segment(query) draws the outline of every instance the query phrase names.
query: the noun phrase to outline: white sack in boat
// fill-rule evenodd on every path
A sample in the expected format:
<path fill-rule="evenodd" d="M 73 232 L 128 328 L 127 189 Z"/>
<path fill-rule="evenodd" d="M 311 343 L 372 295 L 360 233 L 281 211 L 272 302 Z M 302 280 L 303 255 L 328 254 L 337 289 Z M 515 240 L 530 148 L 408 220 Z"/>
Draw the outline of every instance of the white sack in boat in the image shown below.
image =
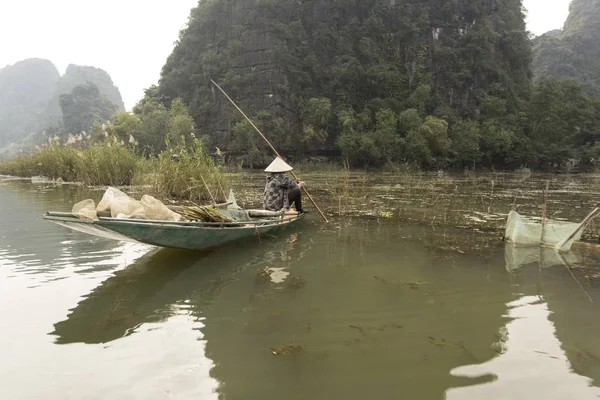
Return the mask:
<path fill-rule="evenodd" d="M 95 202 L 91 199 L 87 199 L 75 204 L 72 208 L 71 213 L 76 216 L 80 219 L 93 220 L 98 220 Z"/>
<path fill-rule="evenodd" d="M 522 216 L 514 210 L 509 213 L 505 234 L 505 239 L 516 245 L 520 245 L 531 246 L 536 245 L 555 246 L 579 229 L 580 224 L 576 223 L 552 220 L 548 220 L 543 227 L 541 221 Z M 579 230 L 573 237 L 568 245 L 562 247 L 562 250 L 568 250 L 571 246 L 573 242 L 579 240 L 581 237 L 583 230 Z M 542 234 L 542 227 L 543 229 L 543 237 Z"/>

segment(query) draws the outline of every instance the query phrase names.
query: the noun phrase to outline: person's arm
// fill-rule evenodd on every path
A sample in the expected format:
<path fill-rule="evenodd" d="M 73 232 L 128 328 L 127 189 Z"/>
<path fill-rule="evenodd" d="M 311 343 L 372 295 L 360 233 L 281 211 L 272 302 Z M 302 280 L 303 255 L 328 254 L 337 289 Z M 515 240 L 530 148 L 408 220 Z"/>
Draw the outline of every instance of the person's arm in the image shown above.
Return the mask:
<path fill-rule="evenodd" d="M 298 186 L 299 186 L 297 182 L 293 180 L 286 176 L 282 176 L 282 177 L 280 180 L 280 187 L 287 189 L 292 189 Z"/>

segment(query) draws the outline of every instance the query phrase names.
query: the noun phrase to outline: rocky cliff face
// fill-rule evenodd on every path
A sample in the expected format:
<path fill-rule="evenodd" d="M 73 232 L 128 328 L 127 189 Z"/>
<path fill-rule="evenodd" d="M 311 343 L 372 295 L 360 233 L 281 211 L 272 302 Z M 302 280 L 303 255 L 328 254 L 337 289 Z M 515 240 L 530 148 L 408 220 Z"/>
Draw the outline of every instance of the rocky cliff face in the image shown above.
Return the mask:
<path fill-rule="evenodd" d="M 0 148 L 8 144 L 29 137 L 40 129 L 40 121 L 44 116 L 47 105 L 55 93 L 55 85 L 60 76 L 58 70 L 50 61 L 41 59 L 28 59 L 6 67 L 0 70 Z"/>
<path fill-rule="evenodd" d="M 82 66 L 70 64 L 65 73 L 56 83 L 55 90 L 55 94 L 48 105 L 47 114 L 54 119 L 46 121 L 49 124 L 55 124 L 59 122 L 62 117 L 60 105 L 60 96 L 71 92 L 77 85 L 91 83 L 95 85 L 100 91 L 104 95 L 122 111 L 125 107 L 119 90 L 114 84 L 109 74 L 105 71 L 101 69 L 89 66 Z"/>
<path fill-rule="evenodd" d="M 339 124 L 335 117 L 338 110 L 349 108 L 361 113 L 366 107 L 375 111 L 385 106 L 399 111 L 411 107 L 426 115 L 479 117 L 486 112 L 484 105 L 489 99 L 501 101 L 509 112 L 518 109 L 520 100 L 529 95 L 531 51 L 520 0 L 428 0 L 417 2 L 409 0 L 301 0 L 203 0 L 191 14 L 189 24 L 163 69 L 159 87 L 160 99 L 166 103 L 176 97 L 183 97 L 202 132 L 222 146 L 227 146 L 232 125 L 237 118 L 221 95 L 211 86 L 210 79 L 216 80 L 251 114 L 261 111 L 284 116 L 285 129 L 291 137 L 291 147 L 307 126 L 304 106 L 310 98 L 328 98 L 331 102 L 334 115 L 327 127 L 328 143 L 332 142 Z"/>
<path fill-rule="evenodd" d="M 7 67 L 0 69 L 0 156 L 10 156 L 23 149 L 31 148 L 42 131 L 49 126 L 60 124 L 63 118 L 60 103 L 60 95 L 69 94 L 77 85 L 91 83 L 98 87 L 99 91 L 120 109 L 125 109 L 120 93 L 108 73 L 98 68 L 83 66 L 69 65 L 65 74 L 61 76 L 55 66 L 49 60 L 39 59 L 28 59 Z"/>
<path fill-rule="evenodd" d="M 534 71 L 536 77 L 550 77 L 562 79 L 574 79 L 580 82 L 588 92 L 600 97 L 600 0 L 573 0 L 570 6 L 570 13 L 563 30 L 549 32 L 539 37 L 534 40 Z"/>

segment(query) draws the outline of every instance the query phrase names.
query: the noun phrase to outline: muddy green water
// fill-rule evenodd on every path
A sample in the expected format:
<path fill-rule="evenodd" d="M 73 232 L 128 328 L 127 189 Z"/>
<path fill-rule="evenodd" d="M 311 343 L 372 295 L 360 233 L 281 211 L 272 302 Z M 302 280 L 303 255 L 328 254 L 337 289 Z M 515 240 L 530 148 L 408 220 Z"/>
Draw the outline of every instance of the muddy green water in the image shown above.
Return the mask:
<path fill-rule="evenodd" d="M 330 224 L 322 224 L 314 211 L 303 224 L 280 235 L 207 253 L 176 251 L 111 241 L 73 232 L 40 219 L 45 210 L 68 211 L 73 203 L 89 197 L 98 200 L 103 192 L 72 186 L 35 185 L 28 182 L 0 180 L 0 399 L 452 399 L 595 399 L 600 398 L 600 287 L 596 280 L 599 262 L 593 245 L 566 254 L 567 266 L 549 252 L 515 250 L 502 244 L 496 232 L 488 233 L 402 220 L 402 208 L 388 207 L 393 216 L 366 218 L 334 215 Z M 341 200 L 321 191 L 324 208 L 333 213 Z M 267 267 L 277 269 L 271 280 L 257 278 L 257 270 Z M 365 184 L 376 193 L 391 190 Z M 377 181 L 378 185 L 393 188 L 395 183 Z M 580 215 L 588 209 L 579 197 Z"/>

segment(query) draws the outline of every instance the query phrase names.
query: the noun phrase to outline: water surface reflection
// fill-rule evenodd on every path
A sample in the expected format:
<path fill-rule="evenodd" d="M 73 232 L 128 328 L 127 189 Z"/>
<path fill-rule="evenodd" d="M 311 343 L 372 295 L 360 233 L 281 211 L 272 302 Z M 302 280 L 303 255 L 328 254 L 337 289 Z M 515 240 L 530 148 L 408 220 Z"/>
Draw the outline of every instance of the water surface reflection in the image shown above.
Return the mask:
<path fill-rule="evenodd" d="M 507 393 L 513 398 L 531 398 L 532 392 L 537 397 L 547 399 L 596 399 L 600 397 L 600 388 L 593 386 L 599 377 L 598 341 L 593 333 L 600 327 L 597 322 L 587 320 L 599 311 L 593 300 L 599 292 L 585 280 L 581 273 L 583 257 L 575 251 L 560 255 L 551 249 L 529 248 L 516 248 L 507 244 L 505 248 L 506 269 L 510 272 L 513 283 L 520 294 L 518 299 L 508 303 L 507 322 L 498 332 L 498 342 L 494 345 L 501 354 L 488 362 L 458 367 L 450 372 L 454 375 L 473 379 L 485 376 L 493 378 L 493 382 L 450 389 L 446 392 L 447 399 L 494 399 L 507 398 Z"/>
<path fill-rule="evenodd" d="M 551 312 L 547 304 L 537 296 L 525 296 L 508 304 L 509 310 L 507 316 L 511 321 L 499 331 L 498 349 L 502 351 L 501 355 L 483 364 L 463 366 L 452 370 L 452 375 L 466 377 L 473 379 L 483 376 L 493 376 L 494 382 L 450 389 L 446 393 L 446 399 L 503 399 L 508 398 L 521 399 L 530 398 L 533 392 L 536 398 L 551 399 L 597 399 L 600 395 L 600 388 L 592 387 L 592 379 L 581 375 L 574 370 L 560 341 L 561 333 L 557 331 L 554 324 L 550 319 Z"/>
<path fill-rule="evenodd" d="M 600 264 L 595 257 L 577 251 L 561 256 L 538 249 L 523 251 L 506 247 L 496 238 L 469 230 L 440 229 L 388 219 L 347 218 L 322 225 L 314 215 L 298 227 L 269 238 L 208 253 L 174 251 L 96 239 L 40 221 L 45 209 L 57 209 L 85 195 L 77 189 L 53 188 L 41 190 L 14 183 L 0 187 L 0 211 L 11 214 L 0 241 L 0 325 L 0 359 L 1 398 L 141 398 L 306 399 L 421 398 L 426 399 L 539 398 L 596 398 L 600 372 L 600 343 L 594 333 L 600 331 L 597 302 L 598 292 L 592 269 Z M 256 273 L 266 268 L 279 274 L 279 279 L 263 279 Z"/>

